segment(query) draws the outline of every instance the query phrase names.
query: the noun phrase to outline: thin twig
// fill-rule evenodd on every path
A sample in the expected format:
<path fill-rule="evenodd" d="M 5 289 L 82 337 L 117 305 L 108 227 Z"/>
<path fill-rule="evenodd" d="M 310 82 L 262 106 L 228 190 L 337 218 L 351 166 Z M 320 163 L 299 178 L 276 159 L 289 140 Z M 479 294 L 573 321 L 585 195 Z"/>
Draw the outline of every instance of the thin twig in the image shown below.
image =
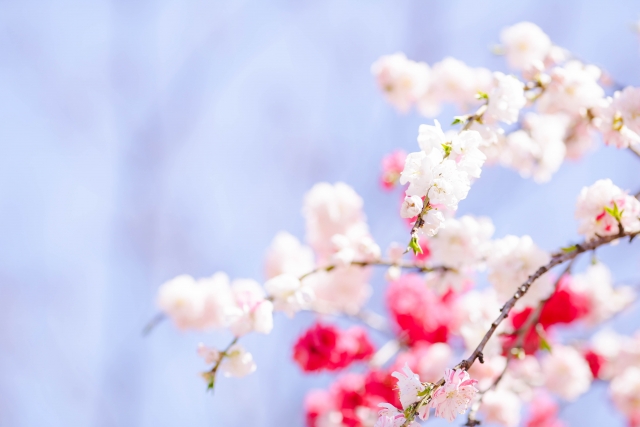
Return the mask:
<path fill-rule="evenodd" d="M 363 267 L 372 266 L 378 266 L 397 267 L 403 269 L 414 269 L 421 272 L 448 271 L 455 271 L 453 268 L 445 266 L 438 266 L 428 267 L 422 263 L 397 262 L 389 260 L 377 259 L 378 260 L 366 261 L 354 261 L 345 265 L 350 267 L 350 265 Z M 298 280 L 302 280 L 312 275 L 322 271 L 329 272 L 341 266 L 335 264 L 331 264 L 326 266 L 316 268 L 300 276 Z"/>
<path fill-rule="evenodd" d="M 522 349 L 527 335 L 529 334 L 533 327 L 537 325 L 543 310 L 546 304 L 557 291 L 564 276 L 570 272 L 577 258 L 577 256 L 571 260 L 555 282 L 553 291 L 548 297 L 540 301 L 533 312 L 529 316 L 523 325 L 516 332 L 516 339 L 513 344 L 506 349 L 507 356 L 505 361 L 505 365 L 501 373 L 497 376 L 489 387 L 479 392 L 479 398 L 469 412 L 465 426 L 472 427 L 478 425 L 479 421 L 476 418 L 477 413 L 481 406 L 485 395 L 488 391 L 495 389 L 504 377 L 511 361 L 517 355 L 513 350 Z"/>

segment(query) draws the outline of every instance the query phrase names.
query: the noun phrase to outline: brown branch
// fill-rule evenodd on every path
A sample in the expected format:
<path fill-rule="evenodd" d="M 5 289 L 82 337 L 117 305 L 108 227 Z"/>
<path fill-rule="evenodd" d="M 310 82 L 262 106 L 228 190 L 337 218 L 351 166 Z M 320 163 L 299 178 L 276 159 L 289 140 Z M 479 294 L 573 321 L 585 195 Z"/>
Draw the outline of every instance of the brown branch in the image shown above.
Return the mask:
<path fill-rule="evenodd" d="M 553 254 L 550 261 L 535 272 L 520 286 L 513 296 L 503 306 L 497 319 L 493 322 L 481 341 L 468 358 L 464 359 L 453 368 L 458 369 L 468 370 L 478 358 L 483 364 L 483 351 L 487 343 L 503 320 L 508 317 L 511 310 L 522 296 L 525 295 L 534 282 L 543 275 L 555 267 L 573 259 L 585 252 L 591 251 L 601 246 L 612 242 L 619 239 L 629 237 L 630 241 L 640 234 L 640 232 L 627 233 L 622 230 L 618 234 L 610 236 L 601 236 L 591 240 L 575 245 L 569 250 L 562 250 Z M 406 420 L 402 427 L 406 427 L 414 420 L 419 408 L 428 403 L 432 393 L 431 393 L 423 399 L 413 404 L 406 412 L 407 415 Z M 433 390 L 444 385 L 446 380 L 442 378 L 434 384 Z"/>
<path fill-rule="evenodd" d="M 516 332 L 516 339 L 513 345 L 507 347 L 507 356 L 504 368 L 488 388 L 479 392 L 479 399 L 472 407 L 468 415 L 467 422 L 464 426 L 473 427 L 480 423 L 476 418 L 477 413 L 481 406 L 485 395 L 488 391 L 495 389 L 504 377 L 508 369 L 510 363 L 517 353 L 513 350 L 522 349 L 527 335 L 529 334 L 533 327 L 537 325 L 543 310 L 546 304 L 556 292 L 563 277 L 570 272 L 573 265 L 577 258 L 577 254 L 569 263 L 555 282 L 553 291 L 548 297 L 540 301 L 536 308 L 529 316 L 524 324 Z"/>
<path fill-rule="evenodd" d="M 403 269 L 415 269 L 421 272 L 448 271 L 455 271 L 453 268 L 445 266 L 440 266 L 428 267 L 422 263 L 398 262 L 391 261 L 391 260 L 378 259 L 371 261 L 354 261 L 346 265 L 347 266 L 351 265 L 363 267 L 372 266 L 378 266 L 397 267 Z M 301 281 L 307 277 L 322 271 L 329 272 L 341 266 L 335 264 L 331 264 L 326 266 L 316 268 L 306 273 L 299 277 Z"/>

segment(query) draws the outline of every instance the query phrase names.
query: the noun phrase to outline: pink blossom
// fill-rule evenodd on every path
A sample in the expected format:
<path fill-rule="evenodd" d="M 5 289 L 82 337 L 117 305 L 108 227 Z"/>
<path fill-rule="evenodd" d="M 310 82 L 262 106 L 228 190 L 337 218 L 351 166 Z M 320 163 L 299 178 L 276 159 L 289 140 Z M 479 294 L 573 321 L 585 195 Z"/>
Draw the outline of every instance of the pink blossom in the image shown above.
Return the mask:
<path fill-rule="evenodd" d="M 640 231 L 640 202 L 634 197 L 625 193 L 609 179 L 597 180 L 591 187 L 584 187 L 581 191 L 577 201 L 575 215 L 579 223 L 578 231 L 588 239 L 592 239 L 597 236 L 609 236 L 619 234 L 619 222 L 612 213 L 617 209 L 619 213 L 619 221 L 626 232 Z"/>
<path fill-rule="evenodd" d="M 397 150 L 383 157 L 382 162 L 382 169 L 381 184 L 384 189 L 389 190 L 393 188 L 399 181 L 401 172 L 404 168 L 405 161 L 407 155 L 405 151 L 401 150 Z"/>
<path fill-rule="evenodd" d="M 475 388 L 477 381 L 470 378 L 466 371 L 459 369 L 454 370 L 449 369 L 445 371 L 445 384 L 434 391 L 429 406 L 435 409 L 435 416 L 447 419 L 450 422 L 454 420 L 458 414 L 465 414 L 469 404 L 479 390 Z M 422 419 L 428 418 L 428 409 L 421 414 Z"/>
<path fill-rule="evenodd" d="M 529 418 L 526 422 L 525 427 L 563 427 L 566 425 L 557 418 L 558 414 L 558 405 L 550 397 L 545 394 L 537 394 L 529 407 L 530 411 Z"/>

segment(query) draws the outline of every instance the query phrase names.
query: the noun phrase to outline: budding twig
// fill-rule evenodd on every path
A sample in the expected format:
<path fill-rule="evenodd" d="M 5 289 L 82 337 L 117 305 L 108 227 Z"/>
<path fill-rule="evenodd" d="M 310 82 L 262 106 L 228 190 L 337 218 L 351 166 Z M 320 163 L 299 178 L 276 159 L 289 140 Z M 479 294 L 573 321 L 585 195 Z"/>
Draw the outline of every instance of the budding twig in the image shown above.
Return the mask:
<path fill-rule="evenodd" d="M 350 265 L 363 267 L 372 266 L 378 266 L 397 267 L 403 269 L 414 269 L 420 272 L 450 271 L 454 271 L 453 267 L 441 266 L 428 267 L 418 262 L 412 263 L 379 259 L 370 261 L 353 261 L 345 265 L 348 266 Z M 336 264 L 332 264 L 325 266 L 316 268 L 306 273 L 299 277 L 301 281 L 307 277 L 322 271 L 330 272 L 340 266 Z"/>
<path fill-rule="evenodd" d="M 546 304 L 557 290 L 563 277 L 570 272 L 574 263 L 578 256 L 577 254 L 569 263 L 555 282 L 553 291 L 548 297 L 540 301 L 533 312 L 529 316 L 524 324 L 516 332 L 516 339 L 513 345 L 507 349 L 507 356 L 504 368 L 488 388 L 479 392 L 479 398 L 474 404 L 469 412 L 465 426 L 472 427 L 481 424 L 476 418 L 477 413 L 481 406 L 485 395 L 488 391 L 495 389 L 504 377 L 508 369 L 510 362 L 516 355 L 513 350 L 522 349 L 525 341 L 526 337 L 537 324 L 544 308 Z M 483 363 L 483 360 L 479 357 L 480 362 Z"/>

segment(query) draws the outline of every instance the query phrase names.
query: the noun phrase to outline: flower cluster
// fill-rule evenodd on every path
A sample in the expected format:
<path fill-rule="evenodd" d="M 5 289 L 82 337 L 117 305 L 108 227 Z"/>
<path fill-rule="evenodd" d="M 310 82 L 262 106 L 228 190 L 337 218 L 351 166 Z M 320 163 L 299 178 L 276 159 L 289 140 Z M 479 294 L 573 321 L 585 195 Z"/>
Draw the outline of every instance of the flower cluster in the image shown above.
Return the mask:
<path fill-rule="evenodd" d="M 404 168 L 401 174 L 400 184 L 408 184 L 405 200 L 402 205 L 401 216 L 408 218 L 424 214 L 424 225 L 418 229 L 419 233 L 429 236 L 434 236 L 444 223 L 443 210 L 456 211 L 459 202 L 467 196 L 472 179 L 480 176 L 482 166 L 486 158 L 479 148 L 481 137 L 477 131 L 464 131 L 450 138 L 446 136 L 437 120 L 434 126 L 420 125 L 418 140 L 421 151 L 411 153 L 407 156 Z"/>
<path fill-rule="evenodd" d="M 640 201 L 633 196 L 629 195 L 608 179 L 598 181 L 589 187 L 583 187 L 578 198 L 575 215 L 579 223 L 578 231 L 588 239 L 592 239 L 598 236 L 610 236 L 619 234 L 622 230 L 629 232 L 640 231 Z"/>
<path fill-rule="evenodd" d="M 483 422 L 513 427 L 521 424 L 521 414 L 528 412 L 524 425 L 531 427 L 561 427 L 557 401 L 574 401 L 588 391 L 594 380 L 608 381 L 611 400 L 632 426 L 640 424 L 640 335 L 623 336 L 607 331 L 598 332 L 588 344 L 568 341 L 561 329 L 572 325 L 592 329 L 629 307 L 637 297 L 630 286 L 615 286 L 611 270 L 595 258 L 596 248 L 623 240 L 632 241 L 640 232 L 640 200 L 604 178 L 581 190 L 574 213 L 584 241 L 551 253 L 539 247 L 529 235 L 494 238 L 495 227 L 489 218 L 455 214 L 487 162 L 500 164 L 538 182 L 549 182 L 566 158 L 578 159 L 591 149 L 596 132 L 602 133 L 605 144 L 635 150 L 640 147 L 640 89 L 628 87 L 607 98 L 600 68 L 578 61 L 557 45 L 535 24 L 523 22 L 502 30 L 500 51 L 520 77 L 468 66 L 452 57 L 430 65 L 410 60 L 400 53 L 380 58 L 371 69 L 387 100 L 402 113 L 416 107 L 423 116 L 434 116 L 445 102 L 474 113 L 457 116 L 453 123 L 463 126 L 459 132 L 443 130 L 438 121 L 418 127 L 418 151 L 407 154 L 399 150 L 383 158 L 381 184 L 386 191 L 404 185 L 399 214 L 410 228 L 409 245 L 390 244 L 385 260 L 370 232 L 360 195 L 345 183 L 317 183 L 304 197 L 305 240 L 284 232 L 277 233 L 265 255 L 265 282 L 230 278 L 222 272 L 200 280 L 184 274 L 164 283 L 158 290 L 157 305 L 179 328 L 203 331 L 227 329 L 235 338 L 224 350 L 200 344 L 198 353 L 210 368 L 203 376 L 212 388 L 217 374 L 241 377 L 257 370 L 253 357 L 238 341 L 248 333 L 270 334 L 277 311 L 291 318 L 301 311 L 312 311 L 322 319 L 303 332 L 293 346 L 293 359 L 305 373 L 346 371 L 358 361 L 358 373 L 344 372 L 327 390 L 312 391 L 304 402 L 308 427 L 417 427 L 432 414 L 450 421 L 468 412 L 467 426 Z M 380 320 L 378 314 L 363 309 L 372 292 L 371 273 L 375 265 L 385 267 L 388 285 L 384 296 L 390 324 Z M 324 319 L 342 315 L 392 337 L 376 350 L 364 327 L 340 329 Z M 593 252 L 592 264 L 577 272 L 575 260 L 586 252 Z M 556 267 L 562 263 L 567 267 L 558 277 Z M 488 286 L 476 288 L 486 277 Z"/>
<path fill-rule="evenodd" d="M 401 112 L 407 112 L 414 104 L 422 115 L 432 118 L 439 112 L 443 103 L 454 103 L 463 112 L 478 104 L 475 99 L 486 99 L 486 108 L 477 120 L 472 119 L 468 129 L 477 130 L 482 137 L 480 148 L 490 161 L 515 170 L 523 177 L 531 177 L 538 182 L 548 182 L 566 158 L 578 159 L 591 150 L 596 140 L 595 134 L 600 131 L 606 144 L 620 148 L 640 147 L 640 88 L 626 87 L 607 98 L 604 87 L 607 81 L 598 67 L 584 63 L 574 58 L 564 49 L 554 44 L 541 28 L 531 22 L 521 22 L 503 30 L 500 35 L 500 48 L 510 68 L 522 73 L 523 82 L 512 76 L 497 72 L 493 74 L 484 68 L 472 68 L 453 58 L 447 58 L 429 68 L 428 64 L 415 62 L 400 53 L 383 57 L 374 64 L 372 71 L 387 99 Z M 498 122 L 509 124 L 517 122 L 519 110 L 528 106 L 532 108 L 521 128 L 507 134 Z"/>

